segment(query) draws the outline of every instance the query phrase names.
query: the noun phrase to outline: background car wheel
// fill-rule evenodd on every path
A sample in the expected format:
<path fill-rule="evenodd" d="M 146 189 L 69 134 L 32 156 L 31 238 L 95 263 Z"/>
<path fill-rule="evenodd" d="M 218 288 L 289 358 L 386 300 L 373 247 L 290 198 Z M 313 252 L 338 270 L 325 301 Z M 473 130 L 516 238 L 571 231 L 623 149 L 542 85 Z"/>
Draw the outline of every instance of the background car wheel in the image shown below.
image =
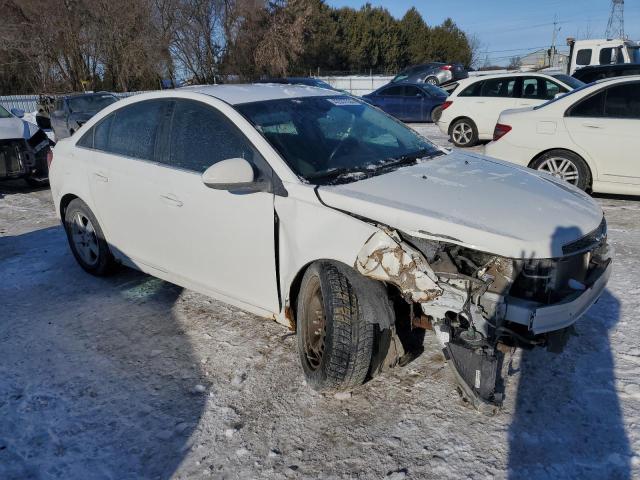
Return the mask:
<path fill-rule="evenodd" d="M 374 325 L 365 320 L 356 289 L 345 274 L 336 265 L 326 262 L 317 262 L 309 267 L 302 280 L 297 309 L 297 335 L 299 355 L 307 382 L 313 389 L 320 391 L 332 391 L 347 390 L 362 384 L 366 379 L 371 362 L 374 338 Z"/>
<path fill-rule="evenodd" d="M 589 168 L 582 158 L 576 154 L 572 152 L 561 150 L 553 150 L 542 155 L 532 163 L 531 167 L 537 170 L 545 172 L 550 174 L 557 178 L 564 180 L 583 190 L 589 188 L 591 176 Z"/>
<path fill-rule="evenodd" d="M 439 84 L 439 82 L 437 78 L 432 76 L 425 79 L 425 83 L 432 85 L 438 86 Z"/>
<path fill-rule="evenodd" d="M 450 135 L 453 143 L 458 147 L 465 148 L 474 146 L 478 141 L 478 135 L 477 128 L 472 120 L 464 118 L 455 121 L 451 127 Z"/>
<path fill-rule="evenodd" d="M 67 206 L 64 216 L 64 225 L 70 247 L 75 258 L 82 268 L 89 273 L 98 276 L 104 276 L 115 270 L 116 264 L 97 220 L 87 205 L 81 199 L 75 199 Z"/>
<path fill-rule="evenodd" d="M 433 123 L 437 123 L 442 115 L 443 109 L 442 105 L 439 105 L 434 108 L 431 113 L 431 120 Z"/>

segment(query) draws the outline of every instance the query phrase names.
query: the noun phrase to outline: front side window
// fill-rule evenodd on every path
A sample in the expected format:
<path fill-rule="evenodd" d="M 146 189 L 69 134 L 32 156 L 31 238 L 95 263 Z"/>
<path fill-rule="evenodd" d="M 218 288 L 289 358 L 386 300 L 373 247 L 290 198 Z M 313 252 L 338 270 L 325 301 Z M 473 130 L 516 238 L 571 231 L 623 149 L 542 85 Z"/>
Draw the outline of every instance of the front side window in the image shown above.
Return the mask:
<path fill-rule="evenodd" d="M 406 86 L 405 89 L 404 96 L 410 97 L 423 96 L 423 94 L 420 89 L 414 86 Z"/>
<path fill-rule="evenodd" d="M 619 85 L 608 88 L 606 92 L 605 113 L 606 117 L 626 119 L 640 119 L 640 83 L 628 84 Z"/>
<path fill-rule="evenodd" d="M 522 98 L 528 99 L 545 100 L 550 100 L 560 93 L 565 93 L 569 90 L 560 86 L 555 83 L 543 78 L 535 78 L 525 78 L 523 82 Z"/>
<path fill-rule="evenodd" d="M 481 92 L 481 96 L 486 97 L 492 97 L 513 98 L 515 89 L 516 79 L 514 78 L 499 78 L 497 79 L 491 79 L 485 81 Z"/>
<path fill-rule="evenodd" d="M 155 160 L 154 155 L 159 130 L 165 111 L 169 102 L 149 100 L 137 103 L 123 108 L 115 112 L 115 119 L 111 121 L 108 143 L 104 150 L 114 154 L 145 160 Z M 97 145 L 97 131 L 95 144 Z"/>
<path fill-rule="evenodd" d="M 385 89 L 381 91 L 380 95 L 385 96 L 403 96 L 404 94 L 404 86 L 393 86 L 395 87 L 390 87 Z"/>
<path fill-rule="evenodd" d="M 582 49 L 577 52 L 576 59 L 576 64 L 580 66 L 584 66 L 589 65 L 591 64 L 592 54 L 592 50 L 590 49 Z"/>
<path fill-rule="evenodd" d="M 609 65 L 607 64 L 615 63 L 614 54 L 615 49 L 613 48 L 603 48 L 600 50 L 599 61 L 600 65 Z"/>
<path fill-rule="evenodd" d="M 355 181 L 365 176 L 380 174 L 401 164 L 415 162 L 420 158 L 438 155 L 442 153 L 438 148 L 401 123 L 365 103 L 350 97 L 338 96 L 334 97 L 312 97 L 256 102 L 235 106 L 240 111 L 281 155 L 283 159 L 297 175 L 314 184 L 322 184 Z M 294 125 L 282 133 L 274 125 Z"/>
<path fill-rule="evenodd" d="M 187 170 L 202 173 L 214 164 L 225 159 L 242 158 L 254 162 L 254 150 L 248 141 L 230 121 L 221 113 L 211 107 L 196 101 L 181 100 L 176 102 L 175 110 L 172 116 L 169 140 L 169 165 Z M 277 131 L 286 131 L 294 126 L 284 123 L 277 126 Z"/>

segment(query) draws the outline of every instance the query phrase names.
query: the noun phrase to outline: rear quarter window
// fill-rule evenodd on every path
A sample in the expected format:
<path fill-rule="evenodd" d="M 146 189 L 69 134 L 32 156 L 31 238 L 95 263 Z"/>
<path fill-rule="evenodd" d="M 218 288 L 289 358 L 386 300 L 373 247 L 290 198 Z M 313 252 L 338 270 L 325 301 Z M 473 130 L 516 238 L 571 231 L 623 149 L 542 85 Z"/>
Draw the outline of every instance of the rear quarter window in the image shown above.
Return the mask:
<path fill-rule="evenodd" d="M 458 97 L 477 97 L 481 95 L 481 91 L 483 86 L 485 82 L 483 81 L 479 81 L 467 87 L 459 93 Z"/>

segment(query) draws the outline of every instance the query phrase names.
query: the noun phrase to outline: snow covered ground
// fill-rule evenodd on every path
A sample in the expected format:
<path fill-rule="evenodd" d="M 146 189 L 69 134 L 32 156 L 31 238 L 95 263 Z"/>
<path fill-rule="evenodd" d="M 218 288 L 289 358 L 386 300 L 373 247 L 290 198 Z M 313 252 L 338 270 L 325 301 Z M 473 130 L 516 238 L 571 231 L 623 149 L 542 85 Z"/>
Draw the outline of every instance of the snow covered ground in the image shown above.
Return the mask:
<path fill-rule="evenodd" d="M 78 267 L 68 250 L 64 233 L 54 217 L 48 190 L 31 191 L 18 182 L 0 184 L 0 479 L 31 479 L 354 478 L 528 478 L 640 478 L 640 325 L 636 317 L 640 307 L 640 198 L 599 198 L 608 216 L 610 236 L 617 251 L 615 272 L 603 298 L 577 324 L 577 333 L 561 356 L 539 351 L 516 353 L 510 359 L 504 410 L 492 418 L 464 406 L 432 337 L 427 336 L 425 353 L 412 363 L 373 380 L 346 398 L 324 397 L 305 387 L 295 351 L 295 337 L 277 324 L 257 318 L 197 294 L 129 270 L 104 280 L 91 277 Z M 416 127 L 439 142 L 446 142 L 431 124 Z"/>

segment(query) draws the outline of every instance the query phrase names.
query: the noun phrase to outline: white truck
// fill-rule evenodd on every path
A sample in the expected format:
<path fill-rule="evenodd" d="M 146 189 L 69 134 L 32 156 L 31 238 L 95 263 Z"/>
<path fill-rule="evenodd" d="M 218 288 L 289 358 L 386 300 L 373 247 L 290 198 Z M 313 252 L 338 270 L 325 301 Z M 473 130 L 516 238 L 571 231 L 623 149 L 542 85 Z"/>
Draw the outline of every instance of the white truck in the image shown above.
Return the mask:
<path fill-rule="evenodd" d="M 640 45 L 636 42 L 619 39 L 609 39 L 579 40 L 577 41 L 573 38 L 567 38 L 567 44 L 570 48 L 570 60 L 568 66 L 568 74 L 571 75 L 578 69 L 588 66 L 617 64 L 640 63 Z"/>

